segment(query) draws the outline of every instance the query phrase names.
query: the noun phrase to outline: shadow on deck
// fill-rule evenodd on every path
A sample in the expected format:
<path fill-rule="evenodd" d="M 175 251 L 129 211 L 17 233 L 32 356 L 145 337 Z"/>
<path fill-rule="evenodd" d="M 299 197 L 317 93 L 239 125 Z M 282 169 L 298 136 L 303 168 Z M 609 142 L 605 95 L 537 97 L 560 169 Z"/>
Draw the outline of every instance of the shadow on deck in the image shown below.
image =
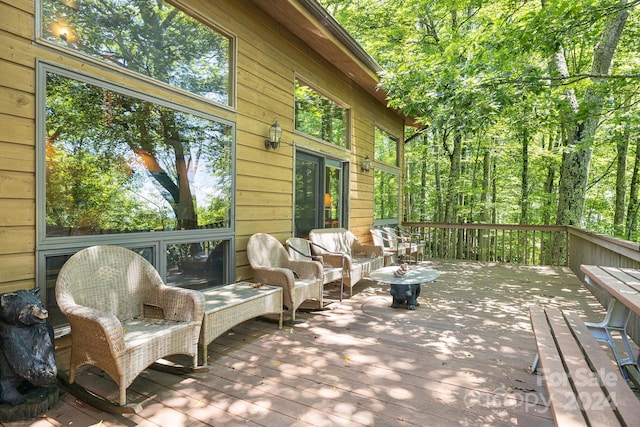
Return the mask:
<path fill-rule="evenodd" d="M 140 414 L 117 416 L 100 412 L 63 392 L 60 403 L 41 418 L 27 422 L 5 424 L 9 426 L 99 425 L 106 426 L 359 426 L 530 426 L 553 425 L 542 378 L 528 372 L 536 350 L 528 313 L 529 304 L 552 305 L 577 312 L 586 319 L 599 320 L 605 311 L 591 294 L 567 268 L 491 264 L 430 260 L 423 263 L 442 272 L 436 282 L 423 285 L 418 310 L 392 309 L 388 286 L 365 280 L 356 285 L 353 298 L 337 302 L 337 286 L 326 286 L 327 310 L 299 314 L 306 322 L 278 330 L 275 322 L 262 318 L 245 322 L 217 339 L 208 348 L 209 373 L 179 377 L 147 369 L 129 388 L 129 398 L 145 407 Z M 79 377 L 113 396 L 117 396 L 117 386 L 98 370 L 92 369 Z M 64 366 L 64 352 L 59 352 L 59 367 Z"/>

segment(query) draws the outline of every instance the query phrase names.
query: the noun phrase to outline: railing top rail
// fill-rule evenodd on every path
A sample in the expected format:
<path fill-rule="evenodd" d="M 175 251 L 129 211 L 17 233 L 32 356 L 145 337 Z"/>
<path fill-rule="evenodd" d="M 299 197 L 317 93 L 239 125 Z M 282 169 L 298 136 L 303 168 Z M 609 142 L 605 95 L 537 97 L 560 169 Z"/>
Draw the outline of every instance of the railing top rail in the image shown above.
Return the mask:
<path fill-rule="evenodd" d="M 557 225 L 532 225 L 510 224 L 491 224 L 469 223 L 449 223 L 427 222 L 403 222 L 402 225 L 406 227 L 438 228 L 453 229 L 490 229 L 513 230 L 536 231 L 547 231 L 566 232 L 568 228 L 567 226 Z"/>
<path fill-rule="evenodd" d="M 632 260 L 640 262 L 640 245 L 636 242 L 629 241 L 614 237 L 598 233 L 587 231 L 570 225 L 568 228 L 569 235 L 573 235 L 613 252 L 617 253 Z"/>

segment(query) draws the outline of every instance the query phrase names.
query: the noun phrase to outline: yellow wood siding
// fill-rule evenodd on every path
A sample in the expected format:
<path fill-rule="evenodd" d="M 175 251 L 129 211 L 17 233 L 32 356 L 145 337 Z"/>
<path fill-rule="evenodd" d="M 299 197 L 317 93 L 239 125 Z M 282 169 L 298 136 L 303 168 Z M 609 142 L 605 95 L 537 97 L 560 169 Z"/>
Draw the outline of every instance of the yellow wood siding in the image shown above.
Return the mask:
<path fill-rule="evenodd" d="M 35 286 L 36 242 L 36 159 L 36 92 L 36 62 L 43 61 L 159 97 L 178 101 L 185 106 L 236 122 L 236 253 L 237 279 L 245 279 L 251 276 L 245 252 L 247 240 L 255 232 L 269 232 L 282 241 L 291 235 L 293 216 L 293 180 L 295 143 L 330 153 L 351 160 L 349 226 L 360 238 L 369 239 L 368 232 L 373 223 L 373 172 L 362 174 L 360 164 L 365 155 L 373 158 L 374 124 L 382 122 L 394 135 L 402 136 L 404 120 L 343 74 L 333 65 L 249 0 L 183 0 L 173 3 L 197 18 L 216 25 L 237 38 L 236 98 L 233 107 L 217 106 L 159 85 L 150 84 L 127 73 L 40 43 L 35 38 L 35 2 L 31 0 L 0 0 L 0 164 L 0 292 Z M 298 75 L 350 107 L 351 113 L 351 151 L 338 149 L 295 133 L 293 127 L 294 81 Z M 276 117 L 283 128 L 282 145 L 276 150 L 265 150 L 264 143 L 268 129 Z"/>

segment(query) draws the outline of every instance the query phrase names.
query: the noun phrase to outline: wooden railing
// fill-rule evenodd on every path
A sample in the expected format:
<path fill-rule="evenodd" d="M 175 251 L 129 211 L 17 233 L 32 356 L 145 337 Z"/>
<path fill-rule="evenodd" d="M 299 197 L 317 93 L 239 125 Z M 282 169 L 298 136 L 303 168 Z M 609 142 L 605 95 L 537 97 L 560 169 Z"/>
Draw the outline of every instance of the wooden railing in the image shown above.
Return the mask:
<path fill-rule="evenodd" d="M 425 243 L 425 256 L 446 259 L 463 259 L 488 262 L 497 262 L 538 265 L 567 265 L 567 227 L 561 226 L 512 225 L 502 224 L 457 224 L 435 223 L 404 223 L 403 226 Z"/>

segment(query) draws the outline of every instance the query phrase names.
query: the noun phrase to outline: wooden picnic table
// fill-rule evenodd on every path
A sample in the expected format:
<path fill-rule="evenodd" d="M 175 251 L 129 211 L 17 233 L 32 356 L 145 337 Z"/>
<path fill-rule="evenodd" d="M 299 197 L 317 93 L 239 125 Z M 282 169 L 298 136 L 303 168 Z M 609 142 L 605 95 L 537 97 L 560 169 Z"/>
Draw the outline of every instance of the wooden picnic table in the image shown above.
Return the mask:
<path fill-rule="evenodd" d="M 589 286 L 600 287 L 609 293 L 611 297 L 605 317 L 601 322 L 596 323 L 584 322 L 597 340 L 608 344 L 614 355 L 624 377 L 628 379 L 630 373 L 633 377 L 635 383 L 638 366 L 638 360 L 634 356 L 629 338 L 626 330 L 631 312 L 640 315 L 640 270 L 636 269 L 589 265 L 582 265 L 581 270 L 585 273 L 584 281 Z M 619 335 L 624 354 L 614 340 L 614 334 Z"/>

